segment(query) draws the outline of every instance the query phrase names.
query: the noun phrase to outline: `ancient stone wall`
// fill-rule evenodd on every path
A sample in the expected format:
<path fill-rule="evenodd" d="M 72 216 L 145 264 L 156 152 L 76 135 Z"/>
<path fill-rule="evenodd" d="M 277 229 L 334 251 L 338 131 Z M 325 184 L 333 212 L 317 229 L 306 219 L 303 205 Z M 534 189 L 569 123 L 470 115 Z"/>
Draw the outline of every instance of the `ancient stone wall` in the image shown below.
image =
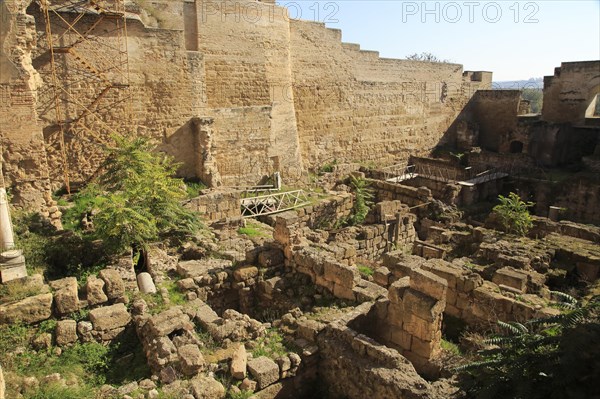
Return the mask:
<path fill-rule="evenodd" d="M 515 181 L 515 187 L 526 198 L 530 198 L 535 204 L 535 214 L 547 217 L 549 206 L 554 206 L 564 208 L 562 212 L 562 218 L 576 222 L 597 224 L 600 223 L 600 184 L 594 179 L 590 179 L 583 176 L 579 176 L 575 178 L 560 182 L 555 182 L 543 180 L 520 178 Z"/>
<path fill-rule="evenodd" d="M 476 89 L 491 84 L 491 75 L 476 81 L 474 76 L 468 75 L 463 78 L 462 67 L 456 64 L 432 63 L 379 58 L 378 52 L 360 50 L 360 46 L 341 42 L 341 31 L 327 28 L 323 24 L 304 21 L 291 21 L 291 49 L 294 99 L 303 160 L 308 167 L 315 167 L 335 159 L 342 161 L 371 161 L 381 164 L 388 164 L 407 159 L 409 154 L 425 154 L 438 144 L 445 132 Z"/>
<path fill-rule="evenodd" d="M 521 93 L 519 90 L 483 90 L 476 93 L 472 100 L 473 114 L 479 126 L 479 144 L 482 148 L 493 151 L 498 151 L 501 145 L 503 136 L 516 129 L 517 121 L 517 114 Z"/>
<path fill-rule="evenodd" d="M 291 82 L 290 32 L 288 19 L 284 8 L 247 0 L 228 2 L 205 0 L 196 2 L 198 25 L 198 49 L 204 56 L 208 105 L 214 112 L 216 137 L 215 143 L 221 150 L 216 157 L 226 184 L 254 183 L 263 176 L 280 170 L 286 178 L 298 178 L 302 171 Z"/>
<path fill-rule="evenodd" d="M 227 219 L 237 219 L 241 218 L 241 212 L 240 191 L 228 191 L 226 192 L 216 191 L 199 196 L 188 201 L 185 205 L 186 208 L 193 210 L 203 215 L 205 219 L 211 222 Z"/>
<path fill-rule="evenodd" d="M 42 132 L 43 125 L 39 122 L 36 110 L 39 103 L 36 92 L 42 84 L 42 80 L 32 64 L 32 53 L 38 43 L 32 16 L 25 13 L 29 1 L 9 0 L 0 3 L 0 121 L 0 153 L 7 191 L 11 196 L 12 202 L 24 208 L 45 212 L 48 217 L 48 209 L 54 205 L 50 193 L 50 182 Z"/>
<path fill-rule="evenodd" d="M 586 61 L 584 62 L 563 62 L 560 67 L 555 68 L 554 76 L 546 76 L 544 79 L 544 90 L 542 114 L 542 119 L 549 122 L 560 123 L 568 122 L 577 125 L 581 125 L 585 124 L 586 114 L 591 103 L 595 96 L 600 94 L 600 61 Z"/>

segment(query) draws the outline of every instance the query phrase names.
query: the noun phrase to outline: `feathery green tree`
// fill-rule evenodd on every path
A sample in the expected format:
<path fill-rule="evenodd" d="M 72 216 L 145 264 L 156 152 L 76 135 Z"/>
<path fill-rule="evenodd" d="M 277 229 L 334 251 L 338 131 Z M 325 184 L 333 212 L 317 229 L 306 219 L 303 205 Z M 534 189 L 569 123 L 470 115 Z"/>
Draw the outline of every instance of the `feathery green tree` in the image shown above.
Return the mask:
<path fill-rule="evenodd" d="M 114 137 L 116 146 L 107 150 L 107 156 L 102 168 L 102 173 L 94 184 L 89 185 L 83 191 L 92 193 L 95 198 L 93 203 L 97 211 L 93 219 L 95 234 L 102 239 L 107 247 L 116 252 L 130 247 L 145 248 L 149 242 L 157 240 L 159 236 L 189 234 L 201 226 L 197 214 L 183 207 L 182 202 L 187 196 L 186 187 L 182 180 L 173 177 L 178 166 L 172 159 L 165 154 L 154 152 L 148 139 L 139 137 L 134 138 Z"/>

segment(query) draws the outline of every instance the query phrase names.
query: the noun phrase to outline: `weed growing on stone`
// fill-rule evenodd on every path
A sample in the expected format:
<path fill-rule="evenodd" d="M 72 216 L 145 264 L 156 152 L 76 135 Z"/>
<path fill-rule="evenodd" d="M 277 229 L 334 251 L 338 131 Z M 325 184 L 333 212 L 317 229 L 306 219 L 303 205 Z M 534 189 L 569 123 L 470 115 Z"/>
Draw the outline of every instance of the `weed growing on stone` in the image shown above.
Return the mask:
<path fill-rule="evenodd" d="M 357 266 L 360 273 L 362 277 L 367 278 L 373 275 L 374 274 L 374 270 L 368 266 L 360 264 L 357 265 Z"/>
<path fill-rule="evenodd" d="M 254 358 L 264 356 L 275 359 L 280 356 L 286 355 L 289 351 L 284 342 L 283 336 L 275 329 L 269 329 L 267 333 L 264 337 L 259 338 L 256 342 L 256 348 L 252 352 Z"/>

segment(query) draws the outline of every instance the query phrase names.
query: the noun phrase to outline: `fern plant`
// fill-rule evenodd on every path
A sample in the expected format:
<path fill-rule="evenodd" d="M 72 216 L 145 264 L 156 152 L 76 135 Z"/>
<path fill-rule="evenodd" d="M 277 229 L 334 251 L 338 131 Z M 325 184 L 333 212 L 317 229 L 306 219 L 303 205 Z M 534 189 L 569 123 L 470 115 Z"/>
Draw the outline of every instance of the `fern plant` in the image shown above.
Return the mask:
<path fill-rule="evenodd" d="M 600 296 L 593 297 L 586 305 L 581 306 L 571 297 L 562 293 L 553 293 L 560 298 L 567 311 L 558 315 L 528 321 L 523 323 L 497 321 L 504 334 L 495 336 L 484 341 L 489 347 L 478 353 L 478 360 L 455 369 L 461 373 L 463 386 L 471 398 L 498 398 L 530 399 L 589 398 L 600 393 L 599 387 L 596 383 L 600 377 L 600 349 L 598 343 L 600 336 Z"/>
<path fill-rule="evenodd" d="M 373 203 L 374 195 L 367 181 L 363 178 L 356 177 L 352 175 L 350 177 L 350 184 L 355 197 L 354 200 L 353 209 L 352 213 L 347 222 L 351 225 L 355 225 L 363 223 Z"/>

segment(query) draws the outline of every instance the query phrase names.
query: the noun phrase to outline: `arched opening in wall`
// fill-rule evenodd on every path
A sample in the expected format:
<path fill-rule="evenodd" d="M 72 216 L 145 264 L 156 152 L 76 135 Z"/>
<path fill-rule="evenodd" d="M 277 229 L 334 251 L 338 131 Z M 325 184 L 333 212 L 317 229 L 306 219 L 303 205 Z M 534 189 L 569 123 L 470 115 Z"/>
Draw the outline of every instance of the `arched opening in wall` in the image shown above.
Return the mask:
<path fill-rule="evenodd" d="M 523 152 L 524 145 L 521 141 L 515 140 L 516 141 L 512 141 L 510 144 L 509 152 L 514 154 Z"/>
<path fill-rule="evenodd" d="M 600 94 L 596 94 L 592 99 L 586 110 L 585 117 L 588 118 L 600 118 Z"/>

